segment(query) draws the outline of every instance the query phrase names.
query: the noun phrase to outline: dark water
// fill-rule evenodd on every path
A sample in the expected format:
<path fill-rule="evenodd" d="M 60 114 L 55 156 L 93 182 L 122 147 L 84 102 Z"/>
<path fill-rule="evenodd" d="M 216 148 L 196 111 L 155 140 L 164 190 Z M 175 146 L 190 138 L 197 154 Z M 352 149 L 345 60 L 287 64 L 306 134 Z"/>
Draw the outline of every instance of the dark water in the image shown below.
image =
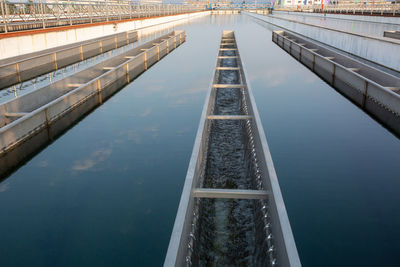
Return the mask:
<path fill-rule="evenodd" d="M 271 41 L 271 32 L 245 16 L 214 16 L 197 20 L 184 27 L 188 35 L 187 42 L 154 66 L 74 127 L 0 184 L 0 266 L 160 266 L 164 260 L 206 92 L 212 77 L 222 29 L 235 31 L 242 59 L 247 68 L 247 78 L 251 83 L 269 144 L 303 266 L 397 266 L 400 247 L 400 144 L 399 140 L 290 56 Z"/>

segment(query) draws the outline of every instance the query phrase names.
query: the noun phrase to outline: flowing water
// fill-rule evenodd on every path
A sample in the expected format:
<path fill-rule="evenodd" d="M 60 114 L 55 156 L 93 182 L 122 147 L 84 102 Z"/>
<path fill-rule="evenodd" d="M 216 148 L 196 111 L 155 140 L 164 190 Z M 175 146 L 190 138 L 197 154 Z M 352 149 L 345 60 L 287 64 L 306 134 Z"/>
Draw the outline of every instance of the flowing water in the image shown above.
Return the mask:
<path fill-rule="evenodd" d="M 227 266 L 238 265 L 249 266 L 254 265 L 255 260 L 253 259 L 255 244 L 254 204 L 252 200 L 224 199 L 200 199 L 197 204 L 199 208 L 199 221 L 198 230 L 192 235 L 197 237 L 198 241 L 193 240 L 195 250 L 193 264 L 197 266 Z M 243 120 L 212 120 L 210 128 L 209 145 L 207 151 L 206 167 L 204 180 L 201 186 L 207 188 L 240 189 L 253 189 L 252 178 L 254 177 L 249 170 L 250 163 L 245 124 Z M 232 88 L 217 88 L 214 109 L 214 115 L 237 115 L 244 114 L 242 100 L 244 96 L 244 89 Z M 240 75 L 238 70 L 219 70 L 218 84 L 241 84 Z M 222 59 L 219 65 L 221 67 L 237 67 L 237 59 Z M 231 51 L 222 51 L 222 55 L 236 55 Z"/>

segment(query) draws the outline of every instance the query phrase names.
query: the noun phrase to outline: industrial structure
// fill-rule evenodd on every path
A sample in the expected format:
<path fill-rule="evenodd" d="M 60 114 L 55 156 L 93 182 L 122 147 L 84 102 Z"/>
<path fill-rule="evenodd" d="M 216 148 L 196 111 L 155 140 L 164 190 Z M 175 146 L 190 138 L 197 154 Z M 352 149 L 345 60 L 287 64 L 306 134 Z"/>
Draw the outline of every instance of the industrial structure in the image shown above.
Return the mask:
<path fill-rule="evenodd" d="M 400 4 L 395 2 L 367 2 L 308 0 L 291 0 L 255 2 L 209 1 L 186 1 L 181 4 L 166 4 L 159 0 L 127 1 L 16 1 L 0 0 L 0 184 L 78 123 L 85 123 L 85 117 L 143 74 L 151 72 L 153 64 L 157 66 L 194 43 L 200 51 L 204 43 L 211 41 L 207 32 L 190 44 L 190 32 L 184 28 L 200 19 L 213 18 L 204 23 L 212 24 L 215 17 L 228 18 L 217 29 L 222 32 L 216 55 L 208 53 L 206 57 L 217 58 L 205 100 L 185 179 L 181 178 L 183 188 L 173 227 L 164 230 L 171 234 L 163 266 L 301 266 L 301 252 L 296 244 L 299 236 L 292 228 L 284 199 L 289 190 L 282 190 L 274 164 L 274 156 L 268 145 L 264 127 L 250 83 L 251 78 L 246 71 L 243 54 L 280 52 L 299 68 L 316 74 L 315 79 L 324 82 L 353 106 L 397 139 L 400 135 Z M 244 33 L 235 20 L 239 16 L 270 31 L 260 43 L 269 41 L 273 45 L 263 51 L 246 51 L 241 44 L 254 37 L 251 30 Z M 258 74 L 272 80 L 279 76 L 273 84 L 277 86 L 291 74 L 289 68 Z M 130 226 L 116 229 L 118 237 L 129 239 Z M 129 142 L 141 143 L 136 132 L 129 132 Z M 174 75 L 178 84 L 185 74 L 175 73 L 171 69 L 170 75 Z M 145 211 L 156 223 L 158 219 L 150 209 Z M 284 181 L 284 186 L 297 179 L 296 174 Z M 282 105 L 291 105 L 288 93 Z M 183 133 L 185 129 L 173 130 L 174 136 Z M 226 30 L 225 25 L 237 26 L 236 30 Z M 93 160 L 83 161 L 88 167 L 93 166 Z M 7 191 L 9 185 L 0 187 L 0 193 Z M 145 120 L 150 110 L 138 116 Z M 258 98 L 257 103 L 261 106 L 266 99 Z M 105 158 L 94 153 L 100 163 Z M 181 58 L 171 64 L 183 64 Z M 150 80 L 160 78 L 154 72 Z M 147 147 L 139 153 L 147 153 Z M 151 186 L 163 186 L 156 182 Z M 151 127 L 152 134 L 158 130 Z M 152 88 L 158 95 L 160 90 Z"/>

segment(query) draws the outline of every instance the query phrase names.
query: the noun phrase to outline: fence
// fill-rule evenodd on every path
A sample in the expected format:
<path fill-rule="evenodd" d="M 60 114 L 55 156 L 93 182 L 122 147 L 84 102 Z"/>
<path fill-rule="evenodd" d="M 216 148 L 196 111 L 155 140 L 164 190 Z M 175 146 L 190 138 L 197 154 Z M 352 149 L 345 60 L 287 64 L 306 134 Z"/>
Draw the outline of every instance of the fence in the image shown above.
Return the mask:
<path fill-rule="evenodd" d="M 112 1 L 106 0 L 101 2 L 97 1 L 57 1 L 45 2 L 41 0 L 34 2 L 15 2 L 4 0 L 0 0 L 1 7 L 0 8 L 0 32 L 6 32 L 63 26 L 68 26 L 89 23 L 105 22 L 139 18 L 170 15 L 200 11 L 206 9 L 197 6 L 185 4 L 140 4 L 130 1 L 123 0 L 121 1 Z"/>

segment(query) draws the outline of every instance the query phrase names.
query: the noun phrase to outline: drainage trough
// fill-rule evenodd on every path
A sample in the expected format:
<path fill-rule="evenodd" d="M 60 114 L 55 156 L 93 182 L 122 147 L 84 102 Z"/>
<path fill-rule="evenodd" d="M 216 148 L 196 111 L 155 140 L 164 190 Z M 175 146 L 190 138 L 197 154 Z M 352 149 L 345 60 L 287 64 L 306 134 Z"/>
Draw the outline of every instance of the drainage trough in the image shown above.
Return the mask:
<path fill-rule="evenodd" d="M 250 85 L 246 82 L 244 66 L 242 64 L 233 31 L 223 31 L 222 38 L 214 76 L 204 106 L 176 218 L 165 261 L 163 266 L 301 266 L 292 232 L 269 150 Z"/>
<path fill-rule="evenodd" d="M 100 63 L 92 67 L 72 75 L 66 78 L 0 105 L 0 177 L 6 174 L 21 162 L 64 131 L 80 118 L 97 106 L 123 86 L 127 84 L 140 74 L 180 45 L 186 40 L 186 31 L 174 31 L 169 33 Z"/>
<path fill-rule="evenodd" d="M 9 87 L 15 84 L 20 83 L 41 75 L 57 70 L 61 68 L 78 62 L 114 49 L 136 42 L 138 39 L 138 31 L 128 31 L 103 37 L 48 49 L 37 52 L 0 60 L 0 89 Z"/>
<path fill-rule="evenodd" d="M 362 63 L 356 60 L 293 34 L 286 31 L 274 31 L 272 35 L 272 40 L 278 45 L 318 75 L 338 91 L 345 96 L 396 134 L 400 136 L 400 79 L 392 75 Z"/>

